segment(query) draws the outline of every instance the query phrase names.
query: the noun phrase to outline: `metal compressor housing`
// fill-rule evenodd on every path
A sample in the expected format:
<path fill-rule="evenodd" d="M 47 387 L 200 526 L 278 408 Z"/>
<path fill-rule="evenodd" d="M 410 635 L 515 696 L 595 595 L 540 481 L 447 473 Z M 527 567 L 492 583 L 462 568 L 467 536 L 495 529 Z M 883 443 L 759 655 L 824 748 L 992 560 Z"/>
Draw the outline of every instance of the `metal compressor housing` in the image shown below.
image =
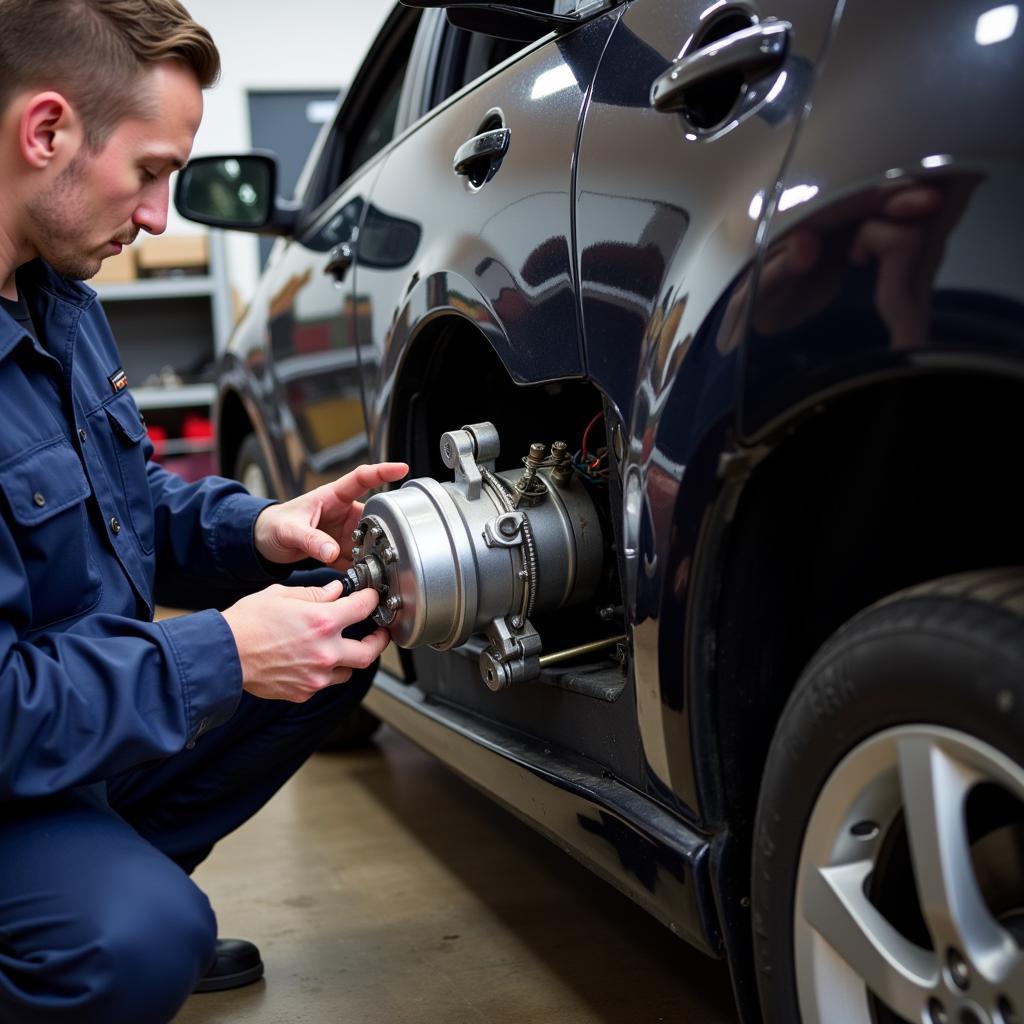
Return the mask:
<path fill-rule="evenodd" d="M 603 568 L 604 544 L 598 514 L 584 484 L 556 462 L 537 460 L 524 491 L 521 472 L 494 473 L 491 467 L 498 452 L 497 433 L 490 424 L 477 424 L 443 435 L 442 456 L 455 471 L 455 481 L 442 483 L 430 478 L 412 479 L 397 490 L 371 496 L 355 536 L 354 564 L 364 586 L 372 586 L 382 594 L 374 619 L 389 629 L 396 644 L 409 649 L 428 644 L 442 651 L 464 644 L 474 633 L 487 632 L 497 653 L 500 678 L 484 678 L 493 689 L 536 674 L 540 642 L 528 619 L 535 612 L 550 612 L 594 597 Z M 499 665 L 517 658 L 524 663 L 515 674 Z"/>

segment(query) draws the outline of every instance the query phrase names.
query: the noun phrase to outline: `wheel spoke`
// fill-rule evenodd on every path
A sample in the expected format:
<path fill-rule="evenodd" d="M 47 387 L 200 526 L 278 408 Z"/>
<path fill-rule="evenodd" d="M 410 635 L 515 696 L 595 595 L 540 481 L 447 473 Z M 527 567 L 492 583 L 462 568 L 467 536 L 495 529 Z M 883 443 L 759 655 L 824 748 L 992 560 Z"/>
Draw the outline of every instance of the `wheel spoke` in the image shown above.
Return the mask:
<path fill-rule="evenodd" d="M 970 855 L 964 808 L 967 793 L 978 778 L 976 771 L 951 757 L 936 742 L 924 737 L 912 737 L 899 741 L 899 762 L 902 793 L 912 861 L 921 908 L 936 949 L 942 956 L 949 947 L 956 947 L 972 966 L 991 979 L 998 970 L 998 965 L 1017 948 L 1012 938 L 995 920 L 981 896 Z"/>
<path fill-rule="evenodd" d="M 998 959 L 996 976 L 991 980 L 1012 998 L 1018 1006 L 1024 1006 L 1024 954 L 1018 946 L 1014 951 Z"/>
<path fill-rule="evenodd" d="M 873 993 L 899 1015 L 909 1020 L 918 1020 L 930 993 L 938 982 L 939 972 L 936 958 L 901 935 L 868 900 L 864 893 L 864 881 L 871 867 L 868 861 L 823 868 L 812 868 L 807 875 L 803 910 L 806 920 L 856 973 Z"/>

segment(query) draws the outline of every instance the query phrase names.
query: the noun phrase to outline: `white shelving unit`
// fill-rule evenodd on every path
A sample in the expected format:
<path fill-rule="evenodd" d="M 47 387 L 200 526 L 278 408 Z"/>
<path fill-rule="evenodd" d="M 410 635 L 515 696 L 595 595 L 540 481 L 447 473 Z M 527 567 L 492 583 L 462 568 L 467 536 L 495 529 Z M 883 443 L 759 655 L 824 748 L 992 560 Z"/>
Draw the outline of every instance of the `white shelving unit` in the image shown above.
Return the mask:
<path fill-rule="evenodd" d="M 216 389 L 214 384 L 199 383 L 168 387 L 143 387 L 130 389 L 140 409 L 167 408 L 187 408 L 210 407 L 215 396 Z"/>
<path fill-rule="evenodd" d="M 133 396 L 149 422 L 163 426 L 169 437 L 162 450 L 164 456 L 191 454 L 210 449 L 210 443 L 179 436 L 183 416 L 192 411 L 208 417 L 215 394 L 214 371 L 227 343 L 233 320 L 230 286 L 227 272 L 223 233 L 212 231 L 208 235 L 209 270 L 206 275 L 139 279 L 124 283 L 97 284 L 96 289 L 112 327 Z M 170 384 L 158 383 L 161 379 L 174 381 Z"/>

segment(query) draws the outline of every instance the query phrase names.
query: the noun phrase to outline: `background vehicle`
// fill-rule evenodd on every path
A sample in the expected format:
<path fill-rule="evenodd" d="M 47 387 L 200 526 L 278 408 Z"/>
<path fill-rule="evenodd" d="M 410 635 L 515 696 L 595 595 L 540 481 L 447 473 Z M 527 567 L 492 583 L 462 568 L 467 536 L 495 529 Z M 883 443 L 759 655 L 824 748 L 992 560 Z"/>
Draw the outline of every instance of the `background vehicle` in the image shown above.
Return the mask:
<path fill-rule="evenodd" d="M 445 11 L 396 8 L 304 174 L 296 204 L 273 201 L 272 161 L 194 164 L 195 178 L 244 170 L 248 186 L 216 214 L 185 188 L 178 207 L 204 222 L 284 234 L 232 344 L 220 386 L 218 433 L 222 467 L 287 496 L 369 458 L 409 460 L 414 476 L 445 477 L 436 439 L 464 424 L 493 420 L 503 439 L 498 468 L 512 469 L 532 441 L 568 441 L 606 521 L 609 575 L 595 605 L 537 624 L 542 637 L 564 647 L 623 631 L 624 654 L 544 672 L 540 681 L 494 694 L 480 683 L 476 647 L 406 653 L 403 677 L 383 672 L 367 704 L 602 875 L 703 951 L 728 958 L 743 1019 L 788 1022 L 1019 1021 L 1024 1013 L 1024 576 L 1015 458 L 1024 439 L 1024 246 L 1021 242 L 1024 129 L 1008 108 L 1024 83 L 1017 5 L 778 1 L 768 4 L 641 0 L 558 6 L 536 16 L 449 2 Z"/>

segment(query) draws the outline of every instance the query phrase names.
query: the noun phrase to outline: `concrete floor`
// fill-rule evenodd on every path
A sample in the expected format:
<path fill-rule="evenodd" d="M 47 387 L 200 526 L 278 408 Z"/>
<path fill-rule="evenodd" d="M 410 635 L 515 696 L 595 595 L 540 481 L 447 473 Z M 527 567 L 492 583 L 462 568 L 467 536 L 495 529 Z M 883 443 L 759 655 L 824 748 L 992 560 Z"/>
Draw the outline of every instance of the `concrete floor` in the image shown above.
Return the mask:
<path fill-rule="evenodd" d="M 221 935 L 246 937 L 260 944 L 266 965 L 266 981 L 234 992 L 192 996 L 175 1024 L 569 1024 L 735 1024 L 725 967 L 696 953 L 608 886 L 398 735 L 385 728 L 373 748 L 357 754 L 318 754 L 258 816 L 222 843 L 195 875 L 218 911 Z"/>

